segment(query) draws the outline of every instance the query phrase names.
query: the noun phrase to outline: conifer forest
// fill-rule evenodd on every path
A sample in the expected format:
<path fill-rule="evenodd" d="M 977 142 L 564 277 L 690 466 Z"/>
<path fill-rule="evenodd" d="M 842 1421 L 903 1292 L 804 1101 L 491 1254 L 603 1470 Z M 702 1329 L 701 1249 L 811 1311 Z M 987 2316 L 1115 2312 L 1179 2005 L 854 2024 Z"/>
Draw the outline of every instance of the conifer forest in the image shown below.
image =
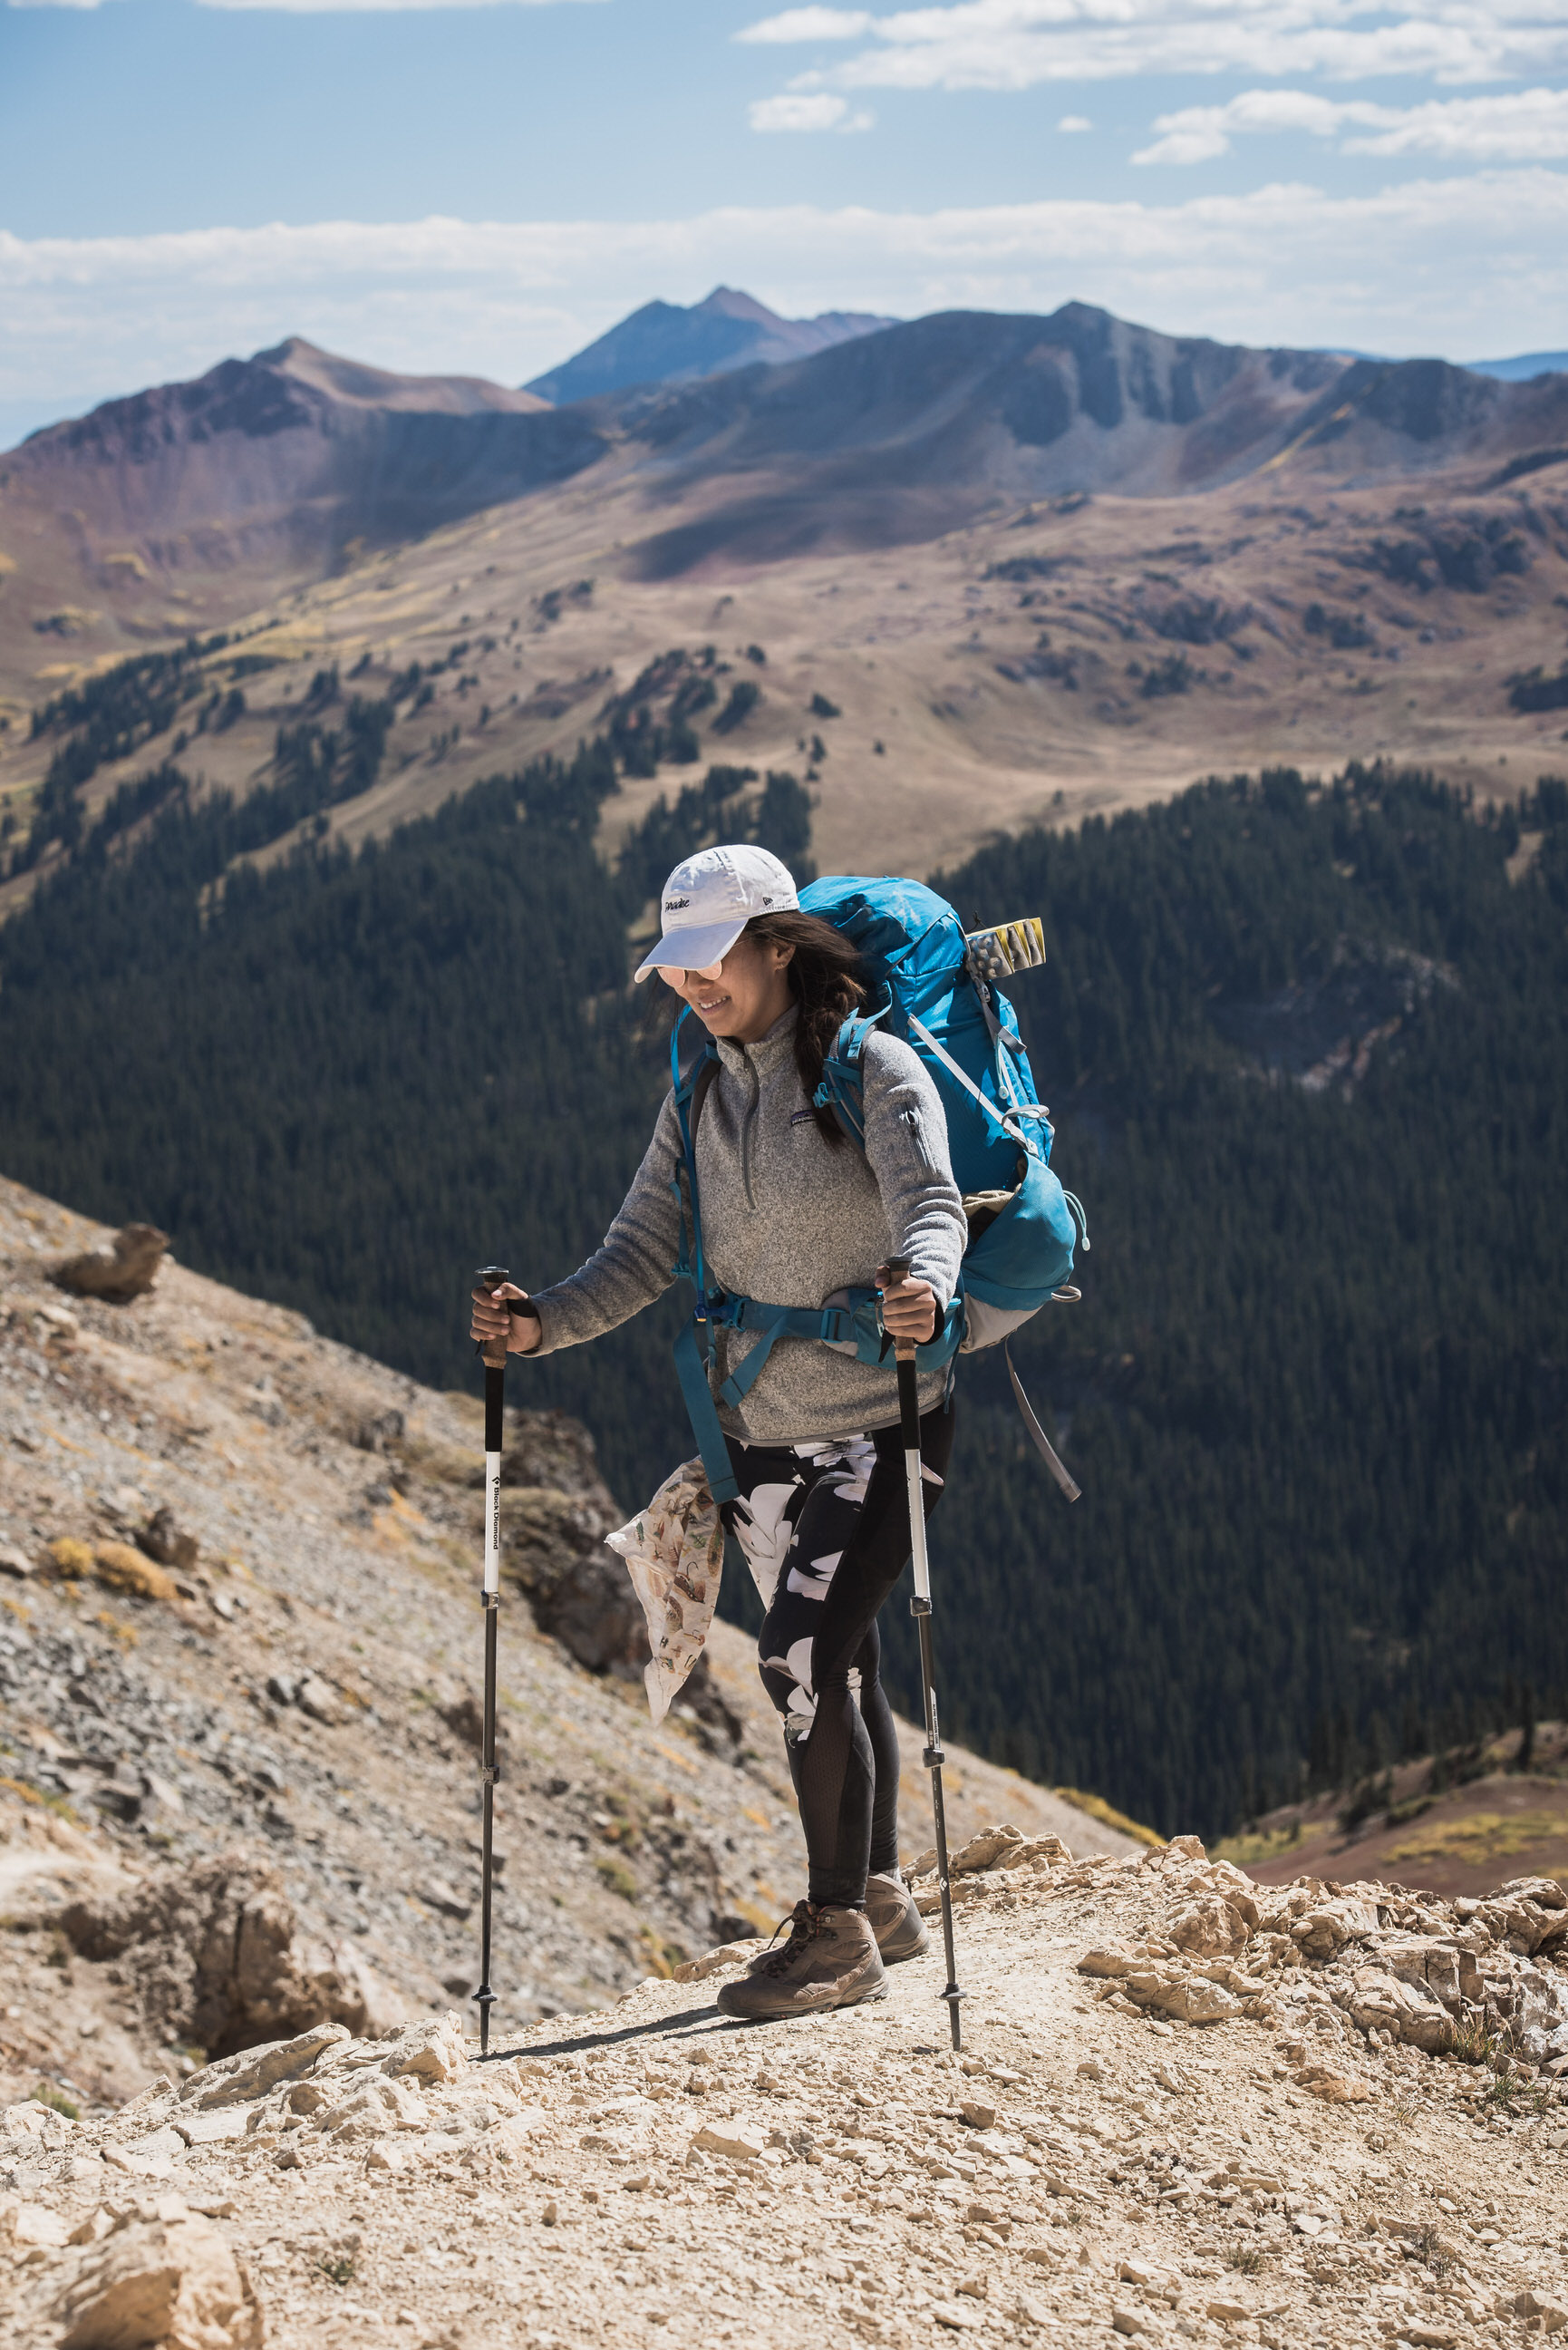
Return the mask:
<path fill-rule="evenodd" d="M 1546 777 L 1511 806 L 1475 806 L 1431 775 L 1356 766 L 1318 781 L 1287 771 L 1212 779 L 1150 811 L 1006 840 L 936 880 L 969 926 L 1039 912 L 1050 961 L 1009 984 L 1056 1134 L 1054 1162 L 1090 1217 L 1081 1305 L 1047 1308 L 1013 1343 L 1020 1375 L 1084 1492 L 1069 1508 L 1028 1444 L 996 1354 L 961 1365 L 954 1471 L 932 1534 L 944 1730 L 1035 1777 L 1091 1789 L 1159 1829 L 1220 1833 L 1276 1803 L 1568 1699 L 1568 783 Z M 603 812 L 648 746 L 622 714 L 573 756 L 490 777 L 357 853 L 331 843 L 327 812 L 374 781 L 397 708 L 323 678 L 300 719 L 280 734 L 272 781 L 239 803 L 198 785 L 195 736 L 226 723 L 195 668 L 199 648 L 39 711 L 34 727 L 59 738 L 36 833 L 14 870 L 57 843 L 30 900 L 0 931 L 0 1160 L 5 1172 L 107 1222 L 154 1221 L 190 1266 L 300 1309 L 326 1331 L 441 1388 L 474 1382 L 465 1310 L 471 1268 L 493 1259 L 541 1287 L 592 1251 L 643 1151 L 668 1075 L 654 991 L 630 989 L 628 937 L 671 861 L 708 839 L 755 837 L 810 873 L 810 793 L 794 775 L 720 765 L 657 804 L 611 863 L 595 847 Z M 600 1344 L 511 1370 L 511 1399 L 579 1413 L 628 1513 L 692 1447 L 668 1356 L 681 1307 L 676 1295 Z M 87 821 L 79 790 L 100 760 L 133 749 L 188 703 L 189 737 Z M 918 1711 L 911 1627 L 898 1599 L 885 1617 L 889 1685 Z"/>

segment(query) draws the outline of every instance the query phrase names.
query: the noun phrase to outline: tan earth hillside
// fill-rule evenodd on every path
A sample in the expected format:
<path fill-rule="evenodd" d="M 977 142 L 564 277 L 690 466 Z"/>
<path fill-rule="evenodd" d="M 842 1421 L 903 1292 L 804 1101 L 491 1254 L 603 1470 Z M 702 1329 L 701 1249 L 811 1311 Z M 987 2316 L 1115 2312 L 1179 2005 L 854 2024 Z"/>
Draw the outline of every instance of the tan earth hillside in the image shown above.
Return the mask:
<path fill-rule="evenodd" d="M 245 706 L 180 750 L 191 773 L 240 793 L 269 778 L 277 726 L 302 712 L 317 671 L 337 663 L 347 691 L 382 695 L 418 661 L 420 685 L 403 684 L 379 783 L 330 818 L 349 840 L 383 830 L 487 774 L 576 743 L 659 654 L 714 647 L 721 700 L 694 718 L 701 757 L 811 776 L 819 865 L 932 871 L 994 832 L 1148 803 L 1207 774 L 1283 763 L 1325 771 L 1353 756 L 1418 761 L 1484 793 L 1512 794 L 1568 764 L 1564 710 L 1515 711 L 1509 681 L 1568 655 L 1568 466 L 1552 379 L 1504 433 L 1392 434 L 1362 413 L 1290 436 L 1290 380 L 1282 378 L 1256 450 L 1204 473 L 1175 463 L 1075 492 L 1027 493 L 975 421 L 958 506 L 901 472 L 896 413 L 857 469 L 850 504 L 827 495 L 809 450 L 750 444 L 746 419 L 663 450 L 653 421 L 585 406 L 479 422 L 587 436 L 563 479 L 536 448 L 525 491 L 400 536 L 392 508 L 327 557 L 266 556 L 265 503 L 239 536 L 192 531 L 165 563 L 151 514 L 125 544 L 82 552 L 56 528 L 69 467 L 36 513 L 15 484 L 0 501 L 0 818 L 24 828 L 56 738 L 29 739 L 28 712 L 67 684 L 130 652 L 220 626 L 243 638 L 209 660 L 210 682 Z M 701 762 L 629 785 L 605 816 L 605 847 L 654 799 L 702 775 Z M 88 810 L 175 747 L 171 732 L 99 768 L 84 794 Z M 757 684 L 762 698 L 733 732 L 715 731 L 730 686 Z M 473 419 L 397 411 L 389 425 L 446 432 Z M 894 338 L 874 336 L 802 366 L 850 365 Z M 1059 448 L 1090 462 L 1098 428 L 1078 418 Z M 234 461 L 252 467 L 289 437 L 251 434 Z M 1328 392 L 1291 393 L 1304 417 Z M 321 390 L 293 369 L 291 399 Z M 732 396 L 696 386 L 687 403 Z"/>
<path fill-rule="evenodd" d="M 113 1259 L 99 1230 L 13 1184 L 0 1186 L 0 2095 L 28 2095 L 41 2080 L 89 2106 L 131 2094 L 158 2068 L 335 2015 L 357 2028 L 463 2002 L 477 1981 L 480 1410 L 474 1397 L 440 1397 L 313 1333 L 298 1315 L 248 1299 L 145 1251 Z M 769 1929 L 802 1893 L 804 1856 L 777 1726 L 743 1637 L 722 1624 L 678 1710 L 654 1729 L 640 1680 L 647 1636 L 623 1566 L 601 1538 L 631 1513 L 605 1492 L 585 1432 L 556 1415 L 511 1417 L 502 1502 L 508 1586 L 503 1613 L 496 2016 L 506 2027 L 589 2006 L 736 1933 Z M 949 1781 L 959 1836 L 997 1815 L 1106 1853 L 1137 1849 L 1132 1837 L 1010 1773 L 957 1752 Z M 68 1294 L 48 1277 L 64 1262 L 100 1251 L 81 1278 L 125 1287 L 151 1259 L 155 1285 L 126 1301 Z M 905 1827 L 911 1855 L 927 1840 L 928 1798 L 911 1730 Z"/>
<path fill-rule="evenodd" d="M 1262 1881 L 1283 1882 L 1306 1871 L 1335 1876 L 1402 1877 L 1450 1897 L 1485 1892 L 1508 1874 L 1549 1877 L 1568 1886 L 1568 1722 L 1535 1723 L 1528 1737 L 1517 1729 L 1462 1748 L 1407 1762 L 1352 1788 L 1270 1814 L 1223 1849 Z"/>

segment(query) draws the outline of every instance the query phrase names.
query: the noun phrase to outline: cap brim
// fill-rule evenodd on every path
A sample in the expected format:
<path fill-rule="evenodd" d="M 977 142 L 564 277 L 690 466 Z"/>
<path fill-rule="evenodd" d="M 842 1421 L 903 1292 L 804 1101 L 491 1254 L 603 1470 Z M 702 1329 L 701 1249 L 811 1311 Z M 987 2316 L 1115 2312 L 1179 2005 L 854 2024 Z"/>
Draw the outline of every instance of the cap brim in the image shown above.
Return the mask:
<path fill-rule="evenodd" d="M 747 917 L 718 924 L 698 925 L 666 931 L 634 972 L 634 981 L 639 983 L 658 969 L 705 970 L 722 961 L 746 927 Z"/>

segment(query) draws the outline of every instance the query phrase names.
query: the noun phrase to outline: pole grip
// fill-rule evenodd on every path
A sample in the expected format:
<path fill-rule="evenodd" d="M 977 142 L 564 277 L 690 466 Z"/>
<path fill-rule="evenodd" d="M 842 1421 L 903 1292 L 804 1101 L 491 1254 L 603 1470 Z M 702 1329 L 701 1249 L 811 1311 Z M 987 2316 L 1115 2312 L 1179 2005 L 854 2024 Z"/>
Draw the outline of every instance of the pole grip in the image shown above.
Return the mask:
<path fill-rule="evenodd" d="M 507 1352 L 506 1336 L 503 1336 L 482 1345 L 481 1353 L 487 1368 L 505 1371 Z M 492 1265 L 478 1269 L 474 1276 L 476 1284 L 492 1292 L 511 1278 L 509 1269 Z"/>
<path fill-rule="evenodd" d="M 877 1279 L 879 1284 L 898 1282 L 908 1277 L 912 1268 L 912 1260 L 907 1256 L 889 1257 L 878 1269 Z M 914 1363 L 916 1358 L 916 1342 L 910 1338 L 895 1336 L 893 1342 L 895 1359 L 899 1363 Z"/>

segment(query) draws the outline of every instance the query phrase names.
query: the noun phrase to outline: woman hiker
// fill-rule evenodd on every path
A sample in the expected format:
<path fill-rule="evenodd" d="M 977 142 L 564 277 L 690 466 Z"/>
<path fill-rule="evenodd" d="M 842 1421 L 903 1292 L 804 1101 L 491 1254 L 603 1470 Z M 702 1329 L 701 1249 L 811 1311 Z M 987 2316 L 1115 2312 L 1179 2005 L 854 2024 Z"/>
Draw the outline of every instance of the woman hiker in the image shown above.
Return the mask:
<path fill-rule="evenodd" d="M 639 983 L 657 970 L 717 1041 L 718 1070 L 702 1104 L 695 1141 L 705 1259 L 715 1279 L 734 1294 L 815 1310 L 841 1288 L 878 1286 L 886 1329 L 927 1342 L 954 1291 L 968 1232 L 936 1088 L 910 1046 L 875 1029 L 864 1045 L 864 1150 L 846 1139 L 830 1109 L 812 1107 L 826 1055 L 861 995 L 854 951 L 832 924 L 801 911 L 789 871 L 766 850 L 744 845 L 711 847 L 676 868 L 662 891 L 662 936 L 634 974 Z M 879 1677 L 878 1613 L 910 1555 L 909 1514 L 894 1361 L 868 1366 L 813 1338 L 782 1336 L 738 1407 L 719 1413 L 741 1497 L 724 1506 L 767 1610 L 759 1640 L 760 1677 L 782 1720 L 809 1858 L 807 1898 L 794 1908 L 791 1933 L 719 1992 L 719 2007 L 731 2015 L 761 2021 L 882 1996 L 885 1965 L 923 1952 L 929 1937 L 898 1868 L 898 1736 Z M 683 1176 L 682 1141 L 671 1091 L 632 1186 L 598 1251 L 573 1275 L 531 1296 L 514 1285 L 473 1293 L 472 1335 L 483 1341 L 506 1333 L 509 1352 L 538 1356 L 603 1335 L 664 1293 L 681 1249 L 676 1182 Z M 945 1370 L 921 1376 L 921 1448 L 929 1515 L 950 1462 L 954 1421 Z M 716 1332 L 722 1378 L 734 1371 L 758 1338 L 726 1327 Z M 907 1277 L 878 1282 L 878 1270 L 893 1256 L 910 1260 Z"/>

